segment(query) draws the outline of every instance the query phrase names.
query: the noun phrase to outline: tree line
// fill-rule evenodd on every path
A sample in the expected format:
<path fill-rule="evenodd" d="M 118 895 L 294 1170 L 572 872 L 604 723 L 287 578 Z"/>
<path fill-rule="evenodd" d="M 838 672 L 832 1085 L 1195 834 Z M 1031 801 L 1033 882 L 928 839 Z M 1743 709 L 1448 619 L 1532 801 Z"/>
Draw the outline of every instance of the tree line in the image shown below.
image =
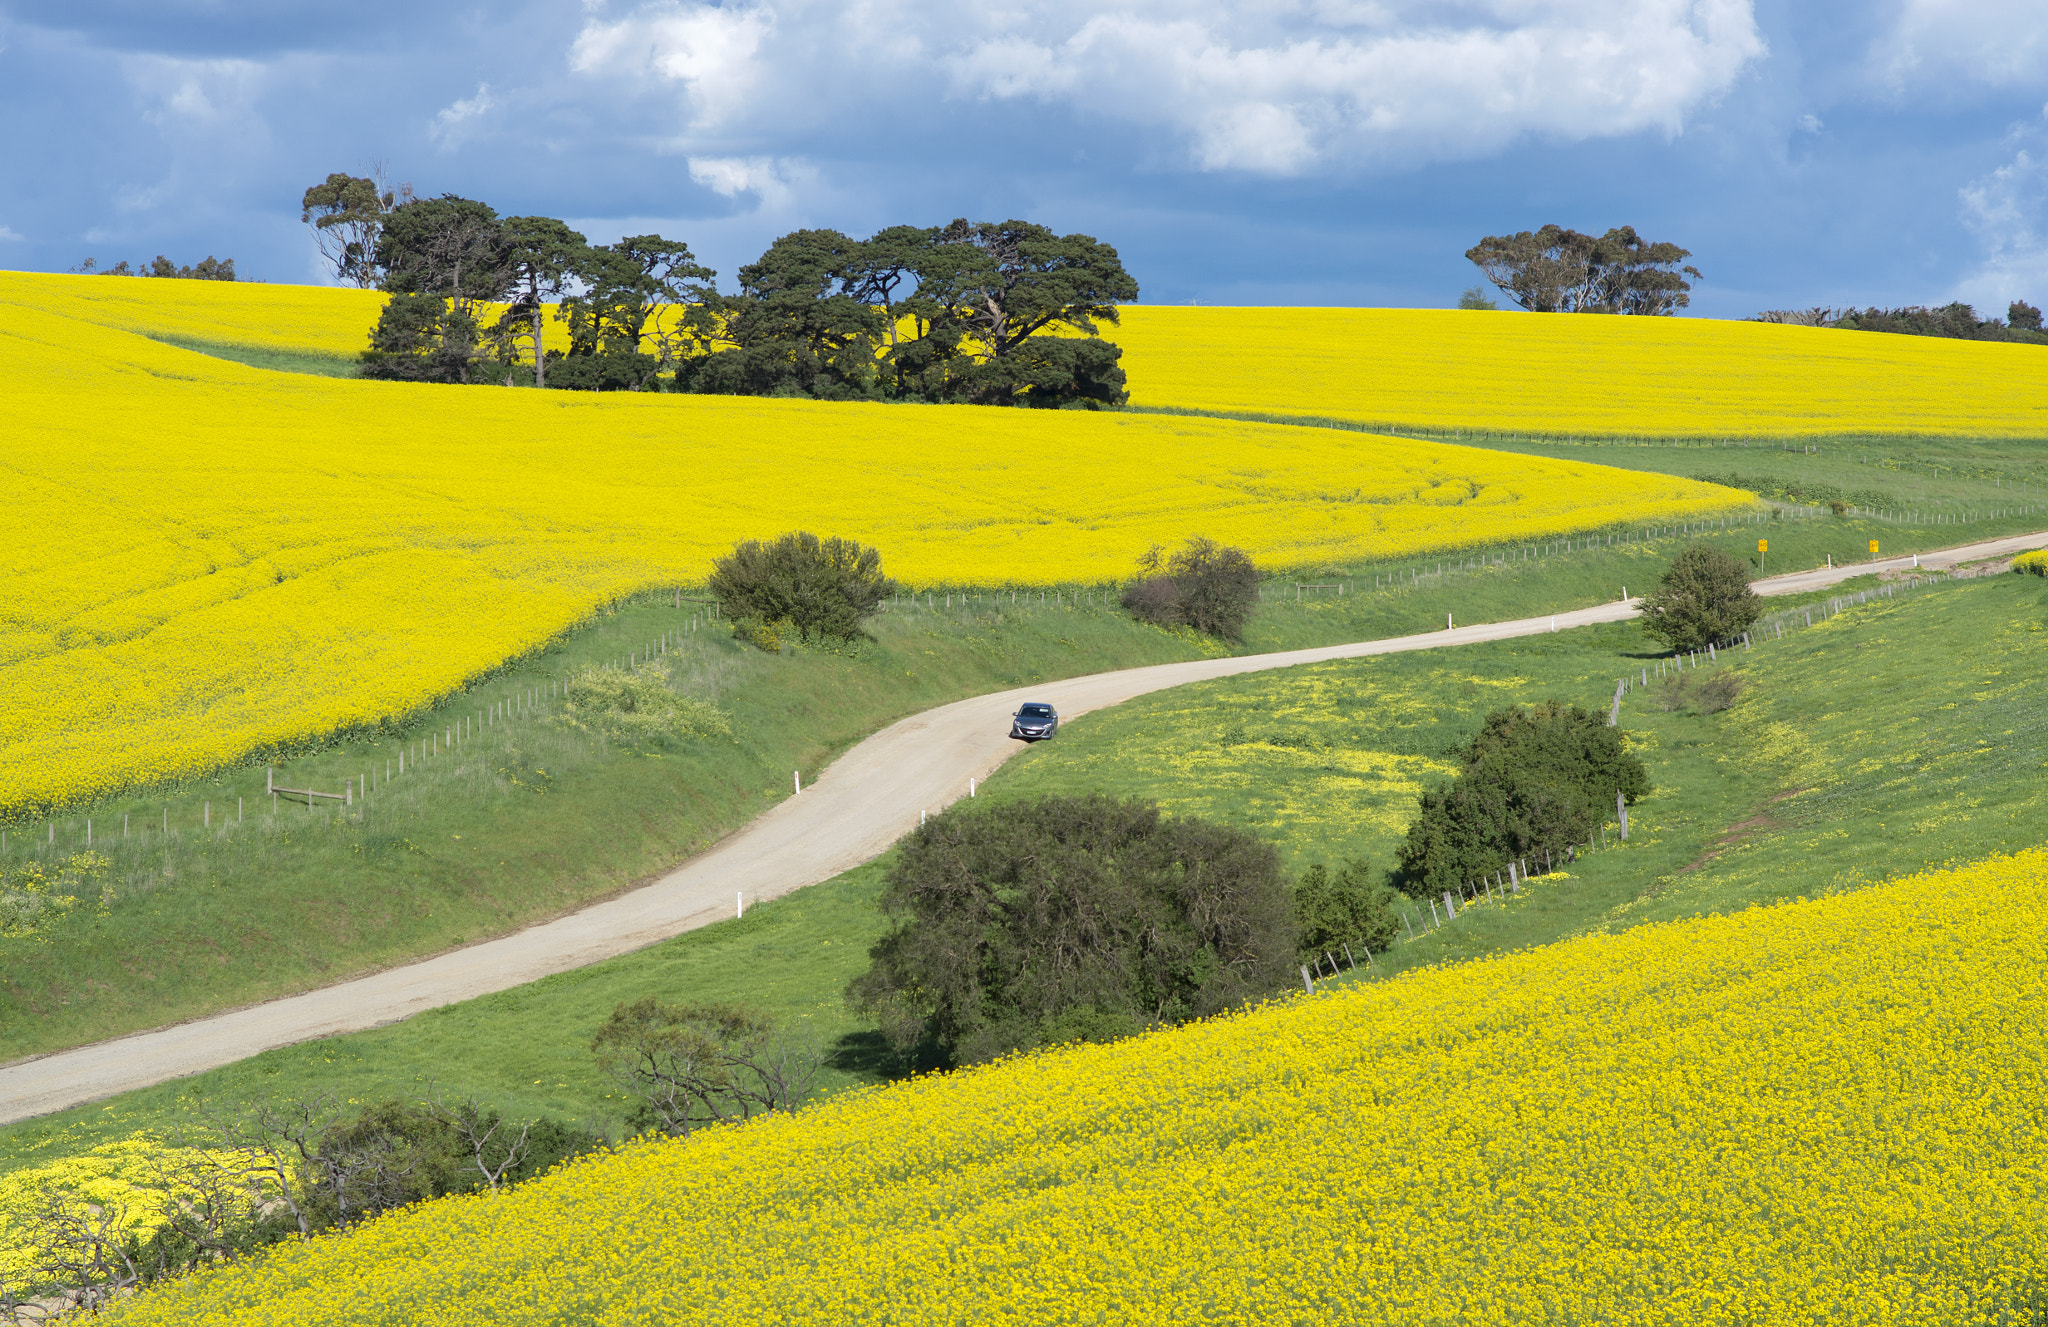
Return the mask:
<path fill-rule="evenodd" d="M 1111 245 L 1022 220 L 890 226 L 862 240 L 826 228 L 784 235 L 737 274 L 737 290 L 725 294 L 684 242 L 649 233 L 597 245 L 556 218 L 500 215 L 487 203 L 451 195 L 425 199 L 374 179 L 336 174 L 305 192 L 301 208 L 340 280 L 390 293 L 363 359 L 365 376 L 413 381 L 795 397 L 1100 407 L 1128 399 L 1120 349 L 1096 335 L 1139 290 Z"/>
<path fill-rule="evenodd" d="M 1940 307 L 1908 306 L 1888 309 L 1879 307 L 1835 309 L 1823 306 L 1799 310 L 1766 310 L 1755 315 L 1750 321 L 1958 339 L 2048 344 L 2048 334 L 2042 330 L 2042 310 L 2022 300 L 2011 301 L 2005 318 L 1981 317 L 1972 304 L 1957 301 Z"/>
<path fill-rule="evenodd" d="M 233 258 L 216 260 L 211 254 L 198 263 L 180 266 L 165 256 L 159 254 L 152 263 L 138 269 L 124 259 L 102 269 L 95 258 L 89 256 L 70 270 L 74 274 L 227 281 L 238 281 Z"/>

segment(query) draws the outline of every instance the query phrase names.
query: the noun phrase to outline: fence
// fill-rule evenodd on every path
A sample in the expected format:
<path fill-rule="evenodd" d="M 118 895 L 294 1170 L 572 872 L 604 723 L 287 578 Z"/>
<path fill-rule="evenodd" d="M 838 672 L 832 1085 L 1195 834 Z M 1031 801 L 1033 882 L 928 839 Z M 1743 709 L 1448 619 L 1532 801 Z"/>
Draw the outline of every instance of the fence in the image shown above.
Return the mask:
<path fill-rule="evenodd" d="M 1852 608 L 1919 590 L 1928 590 L 1997 574 L 1989 566 L 1953 568 L 1942 574 L 1917 575 L 1869 589 L 1779 611 L 1762 618 L 1740 637 L 1710 643 L 1701 650 L 1682 652 L 1643 668 L 1635 676 L 1617 678 L 1608 724 L 1617 727 L 1623 696 L 1660 679 L 1718 663 L 1720 653 L 1739 649 L 1748 653 L 1761 644 L 1785 639 L 1786 630 L 1818 625 Z M 1441 891 L 1401 909 L 1402 931 L 1395 943 L 1409 943 L 1450 924 L 1464 911 L 1482 901 L 1500 902 L 1517 895 L 1533 876 L 1527 856 L 1503 864 L 1489 875 L 1464 882 L 1457 890 Z M 1304 987 L 1312 994 L 1317 981 L 1345 974 L 1331 952 L 1316 964 L 1300 966 Z M 1568 847 L 1561 860 L 1545 852 L 1542 875 L 1577 861 L 1582 848 L 1575 844 Z M 1582 849 L 1589 855 L 1613 848 L 1604 824 Z M 1620 842 L 1628 838 L 1627 804 L 1617 796 L 1617 822 Z M 1357 941 L 1370 973 L 1375 966 L 1370 948 Z M 1350 945 L 1343 946 L 1352 973 L 1358 966 Z"/>

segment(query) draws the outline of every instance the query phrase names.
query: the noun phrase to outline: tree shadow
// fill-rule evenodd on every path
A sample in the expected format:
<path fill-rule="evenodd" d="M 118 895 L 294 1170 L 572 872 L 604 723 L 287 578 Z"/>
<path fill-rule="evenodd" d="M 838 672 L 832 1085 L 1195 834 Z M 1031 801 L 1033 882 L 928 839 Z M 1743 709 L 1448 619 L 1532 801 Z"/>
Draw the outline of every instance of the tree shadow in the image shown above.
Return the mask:
<path fill-rule="evenodd" d="M 950 1058 L 933 1042 L 926 1040 L 906 1051 L 899 1050 L 880 1031 L 867 1030 L 844 1034 L 834 1043 L 826 1062 L 832 1069 L 877 1082 L 896 1081 L 951 1067 Z"/>

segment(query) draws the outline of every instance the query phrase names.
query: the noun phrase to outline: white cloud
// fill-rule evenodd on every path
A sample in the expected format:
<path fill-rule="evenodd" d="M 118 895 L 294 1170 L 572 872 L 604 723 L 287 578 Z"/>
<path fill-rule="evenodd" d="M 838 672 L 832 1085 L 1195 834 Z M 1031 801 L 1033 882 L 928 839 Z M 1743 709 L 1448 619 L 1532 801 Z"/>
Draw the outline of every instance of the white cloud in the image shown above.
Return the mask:
<path fill-rule="evenodd" d="M 1976 305 L 1981 311 L 2003 316 L 2008 302 L 2021 298 L 2038 305 L 2048 302 L 2048 161 L 2023 146 L 2011 162 L 1961 189 L 1962 218 L 1984 249 L 1982 263 L 1958 284 L 1954 296 Z"/>
<path fill-rule="evenodd" d="M 0 225 L 0 242 L 25 242 L 26 237 L 20 233 L 5 225 Z"/>
<path fill-rule="evenodd" d="M 1804 132 L 1818 134 L 1824 129 L 1824 122 L 1817 116 L 1809 113 L 1801 116 L 1796 123 L 1796 127 Z"/>
<path fill-rule="evenodd" d="M 452 151 L 474 133 L 484 119 L 497 105 L 488 84 L 480 83 L 473 97 L 456 101 L 437 113 L 429 130 L 429 138 L 443 151 Z"/>
<path fill-rule="evenodd" d="M 797 159 L 760 157 L 693 157 L 688 158 L 689 175 L 693 181 L 728 199 L 751 194 L 757 199 L 757 210 L 766 213 L 783 213 L 795 202 L 800 187 L 816 180 L 816 170 L 807 163 Z"/>
<path fill-rule="evenodd" d="M 588 22 L 576 38 L 570 54 L 571 66 L 577 73 L 632 76 L 677 82 L 685 88 L 693 109 L 692 124 L 700 128 L 719 124 L 743 105 L 757 81 L 756 55 L 776 27 L 773 11 L 658 0 L 623 20 Z"/>
<path fill-rule="evenodd" d="M 240 59 L 186 59 L 155 55 L 137 55 L 124 58 L 126 79 L 150 107 L 145 117 L 160 126 L 231 130 L 241 134 L 262 126 L 254 109 L 267 84 L 270 70 L 262 63 Z"/>
<path fill-rule="evenodd" d="M 1680 133 L 1688 115 L 1724 94 L 1766 50 L 1748 0 L 1470 0 L 1452 9 L 1432 0 L 1026 0 L 1001 7 L 948 0 L 874 0 L 856 6 L 801 0 L 738 8 L 653 0 L 624 18 L 587 20 L 570 56 L 576 71 L 681 87 L 688 105 L 688 141 L 711 147 L 706 131 L 716 127 L 728 137 L 878 120 L 879 109 L 923 87 L 944 87 L 955 100 L 1047 102 L 1091 119 L 1156 131 L 1194 168 L 1288 175 L 1484 155 L 1526 138 L 1577 140 L 1642 132 Z"/>
<path fill-rule="evenodd" d="M 2048 84 L 2048 19 L 2039 0 L 1901 0 L 1896 21 L 1876 43 L 1870 56 L 1879 78 L 1896 88 L 1911 84 L 1946 84 L 1956 79 L 1993 87 L 2039 87 Z"/>

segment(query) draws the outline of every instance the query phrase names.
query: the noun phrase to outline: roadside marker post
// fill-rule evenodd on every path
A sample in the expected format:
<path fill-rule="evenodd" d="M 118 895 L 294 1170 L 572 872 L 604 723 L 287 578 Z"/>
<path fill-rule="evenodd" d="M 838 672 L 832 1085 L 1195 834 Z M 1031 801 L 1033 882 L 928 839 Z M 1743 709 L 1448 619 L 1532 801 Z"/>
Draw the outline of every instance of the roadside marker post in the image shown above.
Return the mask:
<path fill-rule="evenodd" d="M 1757 545 L 1759 556 L 1759 567 L 1760 577 L 1764 572 L 1764 556 L 1767 552 L 1768 542 L 1766 538 L 1759 538 Z"/>

